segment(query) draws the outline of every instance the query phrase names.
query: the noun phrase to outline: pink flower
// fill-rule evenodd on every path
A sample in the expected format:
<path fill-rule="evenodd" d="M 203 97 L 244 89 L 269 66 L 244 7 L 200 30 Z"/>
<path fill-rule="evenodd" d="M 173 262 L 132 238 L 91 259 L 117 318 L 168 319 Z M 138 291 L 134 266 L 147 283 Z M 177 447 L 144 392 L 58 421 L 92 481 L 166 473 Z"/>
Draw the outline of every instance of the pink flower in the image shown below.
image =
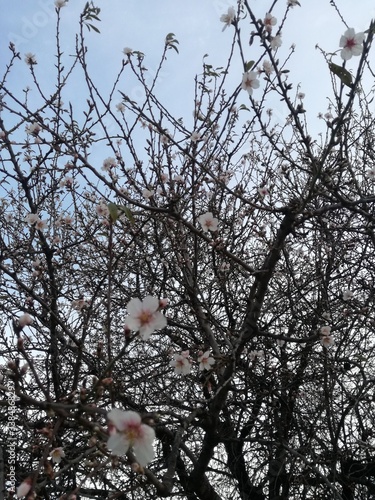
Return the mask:
<path fill-rule="evenodd" d="M 218 226 L 218 219 L 214 217 L 212 213 L 210 212 L 206 212 L 208 213 L 203 214 L 198 218 L 199 222 L 201 225 L 204 232 L 212 231 L 212 232 L 217 230 Z"/>
<path fill-rule="evenodd" d="M 330 335 L 323 335 L 320 340 L 322 346 L 326 348 L 327 348 L 334 344 L 335 343 L 333 337 Z"/>
<path fill-rule="evenodd" d="M 249 95 L 252 95 L 253 89 L 258 89 L 260 84 L 258 79 L 257 78 L 257 73 L 253 71 L 243 73 L 241 88 L 249 93 Z"/>
<path fill-rule="evenodd" d="M 25 217 L 25 221 L 30 224 L 34 224 L 41 220 L 40 219 L 38 215 L 39 214 L 30 213 Z"/>
<path fill-rule="evenodd" d="M 143 424 L 140 415 L 133 411 L 124 411 L 117 409 L 113 409 L 108 414 L 110 436 L 107 443 L 107 447 L 111 451 L 113 455 L 121 456 L 127 453 L 130 447 L 132 447 L 136 456 L 138 462 L 142 467 L 145 466 L 154 459 L 154 455 L 153 442 L 155 438 L 155 432 L 150 426 Z"/>
<path fill-rule="evenodd" d="M 235 19 L 235 11 L 234 7 L 229 7 L 227 13 L 222 15 L 220 18 L 220 21 L 224 23 L 223 32 L 228 26 L 232 26 L 231 25 Z"/>
<path fill-rule="evenodd" d="M 28 313 L 24 313 L 26 314 L 21 315 L 18 320 L 20 327 L 22 328 L 25 326 L 31 325 L 33 323 L 33 319 Z"/>
<path fill-rule="evenodd" d="M 329 336 L 331 331 L 331 327 L 329 326 L 323 326 L 320 331 L 321 335 L 325 336 Z"/>
<path fill-rule="evenodd" d="M 359 56 L 362 52 L 363 48 L 362 43 L 364 41 L 365 35 L 363 32 L 356 34 L 354 28 L 350 28 L 341 36 L 339 46 L 343 47 L 340 54 L 344 61 L 351 59 L 352 56 Z"/>
<path fill-rule="evenodd" d="M 210 353 L 207 349 L 207 351 L 203 353 L 198 356 L 199 368 L 199 370 L 210 370 L 213 365 L 215 364 L 215 360 L 210 355 Z"/>
<path fill-rule="evenodd" d="M 16 494 L 18 499 L 19 498 L 20 498 L 27 495 L 29 492 L 31 488 L 33 481 L 32 477 L 28 477 L 18 486 Z"/>
<path fill-rule="evenodd" d="M 272 27 L 276 25 L 277 21 L 277 20 L 271 13 L 267 13 L 265 17 L 263 23 L 264 21 L 265 28 L 269 33 L 272 31 Z"/>
<path fill-rule="evenodd" d="M 154 330 L 158 330 L 167 326 L 167 320 L 159 311 L 160 304 L 158 298 L 150 296 L 146 296 L 142 303 L 141 299 L 135 298 L 131 299 L 127 305 L 128 316 L 125 321 L 127 328 L 134 331 L 138 331 L 143 340 L 147 340 L 153 332 Z"/>
<path fill-rule="evenodd" d="M 54 448 L 50 453 L 51 458 L 54 463 L 60 463 L 63 457 L 65 457 L 65 453 L 62 447 L 57 447 L 59 448 Z"/>
<path fill-rule="evenodd" d="M 175 354 L 173 355 L 173 359 L 170 363 L 170 366 L 174 367 L 176 375 L 177 374 L 186 375 L 190 373 L 191 369 L 191 365 L 190 361 L 188 357 L 189 355 L 189 351 L 184 351 L 180 354 Z"/>

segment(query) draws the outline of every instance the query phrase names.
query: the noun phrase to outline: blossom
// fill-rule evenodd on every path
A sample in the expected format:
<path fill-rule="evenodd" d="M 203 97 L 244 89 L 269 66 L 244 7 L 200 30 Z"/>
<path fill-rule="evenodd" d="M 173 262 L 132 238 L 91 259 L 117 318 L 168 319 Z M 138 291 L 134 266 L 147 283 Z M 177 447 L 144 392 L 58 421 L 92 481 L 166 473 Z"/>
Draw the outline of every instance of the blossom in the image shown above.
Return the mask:
<path fill-rule="evenodd" d="M 25 217 L 25 221 L 31 225 L 37 223 L 40 219 L 38 215 L 39 214 L 30 213 Z"/>
<path fill-rule="evenodd" d="M 32 477 L 28 477 L 18 486 L 16 494 L 18 499 L 19 498 L 20 498 L 27 495 L 29 492 L 31 488 L 33 482 L 33 478 Z"/>
<path fill-rule="evenodd" d="M 42 127 L 37 122 L 33 122 L 33 123 L 29 125 L 26 127 L 26 131 L 27 133 L 36 137 L 42 129 Z"/>
<path fill-rule="evenodd" d="M 138 462 L 141 466 L 145 466 L 154 459 L 154 455 L 153 442 L 155 438 L 155 432 L 149 425 L 143 424 L 140 415 L 133 411 L 124 411 L 117 409 L 113 409 L 108 414 L 110 436 L 107 443 L 107 447 L 111 451 L 113 455 L 121 456 L 127 453 L 130 447 L 132 447 L 136 456 Z"/>
<path fill-rule="evenodd" d="M 206 212 L 208 213 L 203 214 L 198 218 L 199 222 L 201 225 L 204 232 L 212 231 L 212 232 L 217 230 L 218 226 L 218 219 L 214 217 L 212 213 L 210 212 Z"/>
<path fill-rule="evenodd" d="M 170 366 L 174 367 L 176 375 L 177 374 L 186 375 L 190 373 L 191 369 L 191 365 L 190 361 L 188 357 L 189 355 L 189 351 L 184 351 L 180 354 L 174 354 L 173 357 L 172 361 L 170 362 Z"/>
<path fill-rule="evenodd" d="M 37 230 L 42 231 L 47 228 L 47 222 L 40 219 L 36 222 L 35 226 Z"/>
<path fill-rule="evenodd" d="M 263 62 L 263 70 L 266 74 L 268 77 L 274 70 L 274 69 L 270 61 L 266 60 L 264 61 Z"/>
<path fill-rule="evenodd" d="M 346 301 L 351 300 L 349 299 L 353 298 L 353 292 L 348 289 L 343 291 L 343 300 Z"/>
<path fill-rule="evenodd" d="M 297 5 L 300 6 L 300 4 L 298 0 L 288 0 L 288 1 L 287 5 L 291 7 L 293 7 Z"/>
<path fill-rule="evenodd" d="M 276 25 L 277 21 L 277 20 L 271 13 L 267 13 L 263 21 L 265 28 L 269 33 L 272 31 L 272 27 Z"/>
<path fill-rule="evenodd" d="M 220 21 L 224 23 L 224 26 L 222 30 L 223 31 L 234 22 L 235 18 L 235 11 L 234 7 L 229 7 L 227 13 L 222 15 L 221 14 Z"/>
<path fill-rule="evenodd" d="M 351 59 L 352 56 L 359 56 L 362 52 L 363 48 L 362 43 L 366 35 L 362 32 L 356 34 L 354 28 L 350 28 L 345 31 L 344 35 L 341 36 L 339 46 L 343 47 L 340 54 L 344 61 Z"/>
<path fill-rule="evenodd" d="M 327 325 L 320 328 L 322 329 L 320 331 L 321 335 L 325 336 L 329 336 L 331 331 L 331 327 Z"/>
<path fill-rule="evenodd" d="M 37 64 L 36 56 L 34 54 L 30 53 L 26 53 L 25 55 L 25 59 L 24 59 L 27 65 L 28 64 L 30 66 Z"/>
<path fill-rule="evenodd" d="M 202 353 L 198 356 L 199 368 L 199 370 L 210 370 L 211 366 L 215 364 L 215 362 L 214 358 L 210 356 L 210 352 L 207 350 L 206 352 Z"/>
<path fill-rule="evenodd" d="M 133 54 L 133 50 L 131 48 L 127 47 L 126 46 L 123 50 L 123 53 L 128 56 L 132 55 Z"/>
<path fill-rule="evenodd" d="M 100 216 L 101 216 L 105 217 L 109 215 L 109 211 L 108 207 L 105 203 L 101 202 L 96 207 L 96 213 Z"/>
<path fill-rule="evenodd" d="M 267 187 L 265 186 L 258 188 L 258 192 L 260 195 L 260 196 L 264 197 L 268 195 L 269 193 L 269 191 Z"/>
<path fill-rule="evenodd" d="M 254 89 L 258 88 L 260 84 L 258 79 L 257 78 L 257 73 L 253 71 L 243 73 L 241 88 L 249 93 L 249 95 L 252 95 L 253 89 Z"/>
<path fill-rule="evenodd" d="M 142 195 L 145 199 L 149 199 L 150 198 L 154 195 L 154 191 L 152 190 L 144 189 L 143 188 Z"/>
<path fill-rule="evenodd" d="M 55 6 L 58 10 L 59 9 L 66 6 L 68 0 L 55 0 Z"/>
<path fill-rule="evenodd" d="M 126 108 L 124 104 L 125 103 L 119 102 L 121 103 L 117 103 L 116 106 L 117 111 L 122 112 L 124 112 Z"/>
<path fill-rule="evenodd" d="M 127 307 L 128 315 L 125 321 L 127 328 L 131 330 L 138 331 L 143 340 L 147 340 L 153 332 L 154 330 L 158 330 L 167 326 L 167 319 L 159 311 L 159 299 L 152 296 L 148 296 L 142 301 L 137 298 L 133 298 L 128 302 Z"/>
<path fill-rule="evenodd" d="M 25 313 L 18 318 L 19 325 L 22 329 L 24 326 L 31 325 L 33 322 L 33 318 L 27 313 Z"/>
<path fill-rule="evenodd" d="M 323 335 L 320 340 L 322 346 L 326 348 L 327 348 L 335 343 L 333 337 L 330 335 Z"/>
<path fill-rule="evenodd" d="M 201 135 L 200 132 L 194 131 L 191 135 L 190 139 L 191 139 L 192 142 L 196 142 L 200 140 L 201 139 Z"/>
<path fill-rule="evenodd" d="M 274 36 L 271 40 L 270 45 L 273 50 L 277 50 L 277 48 L 281 47 L 282 43 L 281 34 Z"/>
<path fill-rule="evenodd" d="M 116 159 L 112 157 L 106 158 L 103 162 L 102 170 L 107 171 L 107 172 L 116 167 L 117 165 Z"/>
<path fill-rule="evenodd" d="M 373 166 L 372 168 L 366 171 L 366 175 L 371 179 L 375 179 L 375 169 Z"/>
<path fill-rule="evenodd" d="M 51 458 L 54 463 L 60 463 L 63 457 L 65 457 L 65 453 L 62 447 L 57 447 L 59 448 L 54 448 L 50 453 Z"/>

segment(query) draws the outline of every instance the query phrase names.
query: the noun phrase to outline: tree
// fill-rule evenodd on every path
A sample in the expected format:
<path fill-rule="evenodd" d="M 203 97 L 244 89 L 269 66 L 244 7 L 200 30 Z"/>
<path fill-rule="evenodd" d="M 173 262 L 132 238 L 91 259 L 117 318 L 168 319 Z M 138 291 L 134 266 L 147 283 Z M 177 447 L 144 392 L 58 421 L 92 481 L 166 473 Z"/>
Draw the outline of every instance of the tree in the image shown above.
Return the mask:
<path fill-rule="evenodd" d="M 54 90 L 41 87 L 37 55 L 22 57 L 13 43 L 1 85 L 2 107 L 0 120 L 1 150 L 1 355 L 4 361 L 2 419 L 5 474 L 15 473 L 19 497 L 52 499 L 108 499 L 157 498 L 258 500 L 332 498 L 344 500 L 375 498 L 374 373 L 374 182 L 375 178 L 373 88 L 365 83 L 373 75 L 369 57 L 375 24 L 362 34 L 346 28 L 334 53 L 321 51 L 332 81 L 329 111 L 322 118 L 325 133 L 312 137 L 302 94 L 289 81 L 288 66 L 293 50 L 281 61 L 278 52 L 291 9 L 301 8 L 296 0 L 274 1 L 269 13 L 261 13 L 246 0 L 221 15 L 224 28 L 233 31 L 232 54 L 225 67 L 214 68 L 205 57 L 202 74 L 195 79 L 194 125 L 174 117 L 156 95 L 155 84 L 167 57 L 179 49 L 175 34 L 168 33 L 156 76 L 149 82 L 144 54 L 126 48 L 121 68 L 109 94 L 103 96 L 90 75 L 85 37 L 88 29 L 98 31 L 100 9 L 88 2 L 81 16 L 75 55 L 69 65 L 60 45 L 60 23 L 66 1 L 56 1 L 57 28 L 56 80 Z M 62 98 L 79 69 L 84 76 L 87 99 L 82 114 Z M 6 84 L 12 71 L 26 61 L 30 71 L 30 85 L 39 97 L 30 98 L 28 88 L 19 96 Z M 132 101 L 123 83 L 123 75 L 136 78 L 144 90 L 144 100 Z M 275 118 L 266 107 L 277 95 L 285 109 L 284 118 Z M 239 56 L 244 69 L 233 89 L 228 81 Z M 280 24 L 272 12 L 283 12 Z"/>

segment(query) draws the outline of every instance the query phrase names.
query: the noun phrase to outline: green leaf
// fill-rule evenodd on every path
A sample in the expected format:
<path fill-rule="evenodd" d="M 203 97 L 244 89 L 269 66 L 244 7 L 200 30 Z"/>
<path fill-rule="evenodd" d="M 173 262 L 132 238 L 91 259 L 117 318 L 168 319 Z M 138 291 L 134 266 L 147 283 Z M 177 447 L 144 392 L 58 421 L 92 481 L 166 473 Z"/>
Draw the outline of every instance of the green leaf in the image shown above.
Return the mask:
<path fill-rule="evenodd" d="M 132 224 L 136 223 L 133 215 L 131 211 L 128 207 L 120 205 L 118 205 L 117 208 L 124 213 L 131 223 Z"/>
<path fill-rule="evenodd" d="M 245 72 L 251 71 L 250 70 L 253 66 L 255 62 L 256 61 L 251 60 L 251 61 L 245 63 Z"/>
<path fill-rule="evenodd" d="M 333 63 L 329 63 L 329 67 L 332 73 L 339 77 L 342 82 L 349 87 L 352 87 L 352 76 L 344 67 L 337 65 Z"/>
<path fill-rule="evenodd" d="M 117 221 L 118 217 L 118 206 L 115 204 L 111 202 L 109 204 L 108 202 L 108 207 L 109 213 L 111 218 L 114 223 Z"/>

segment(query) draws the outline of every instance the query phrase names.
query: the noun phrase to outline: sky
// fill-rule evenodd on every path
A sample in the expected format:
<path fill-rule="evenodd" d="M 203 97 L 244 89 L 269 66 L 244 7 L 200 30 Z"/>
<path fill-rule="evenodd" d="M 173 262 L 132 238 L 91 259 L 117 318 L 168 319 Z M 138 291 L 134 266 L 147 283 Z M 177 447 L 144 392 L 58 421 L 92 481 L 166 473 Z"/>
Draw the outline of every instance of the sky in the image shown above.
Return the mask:
<path fill-rule="evenodd" d="M 223 31 L 220 17 L 234 3 L 230 0 L 158 0 L 96 0 L 95 5 L 101 8 L 99 28 L 101 33 L 90 32 L 86 34 L 86 41 L 89 48 L 89 69 L 98 87 L 104 91 L 108 90 L 115 77 L 123 59 L 122 49 L 126 46 L 145 53 L 145 63 L 151 77 L 158 66 L 166 35 L 172 31 L 179 41 L 179 55 L 170 50 L 156 91 L 163 102 L 178 116 L 191 116 L 193 108 L 194 76 L 202 72 L 203 55 L 208 54 L 206 61 L 215 66 L 224 66 L 228 57 L 233 33 L 232 26 Z M 329 53 L 339 50 L 339 39 L 346 29 L 329 0 L 300 0 L 301 7 L 296 6 L 291 11 L 282 34 L 283 44 L 278 53 L 280 59 L 286 56 L 292 43 L 296 44 L 296 51 L 287 66 L 295 89 L 301 83 L 300 90 L 306 94 L 305 108 L 312 121 L 319 112 L 325 112 L 328 104 L 327 97 L 330 93 L 330 75 L 322 54 L 316 48 L 317 44 Z M 56 73 L 54 66 L 56 13 L 53 0 L 14 0 L 7 2 L 6 15 L 0 16 L 0 73 L 3 73 L 10 54 L 7 48 L 11 40 L 23 58 L 26 52 L 34 53 L 38 61 L 37 73 L 43 84 L 53 90 L 53 78 Z M 71 0 L 61 11 L 61 32 L 62 48 L 67 66 L 74 49 L 79 16 L 87 0 Z M 374 0 L 337 0 L 336 4 L 348 25 L 358 31 L 364 31 L 375 16 Z M 16 65 L 8 79 L 9 86 L 21 90 L 27 83 L 29 70 L 23 61 Z M 241 83 L 243 69 L 239 57 L 235 58 L 228 80 L 232 88 Z M 252 0 L 252 5 L 259 18 L 263 18 L 273 1 Z M 67 96 L 68 100 L 76 101 L 77 107 L 81 96 L 82 83 L 78 77 Z M 131 98 L 137 98 L 142 90 L 136 82 L 126 81 L 123 88 Z M 287 0 L 279 0 L 273 13 L 280 22 Z M 245 44 L 247 60 L 255 59 L 255 47 Z M 243 22 L 242 29 L 245 41 L 249 40 L 250 27 Z M 348 69 L 355 70 L 358 59 L 353 58 L 348 64 Z M 272 105 L 277 112 L 284 113 L 282 106 L 275 101 Z M 334 60 L 341 65 L 341 59 L 338 55 Z"/>

